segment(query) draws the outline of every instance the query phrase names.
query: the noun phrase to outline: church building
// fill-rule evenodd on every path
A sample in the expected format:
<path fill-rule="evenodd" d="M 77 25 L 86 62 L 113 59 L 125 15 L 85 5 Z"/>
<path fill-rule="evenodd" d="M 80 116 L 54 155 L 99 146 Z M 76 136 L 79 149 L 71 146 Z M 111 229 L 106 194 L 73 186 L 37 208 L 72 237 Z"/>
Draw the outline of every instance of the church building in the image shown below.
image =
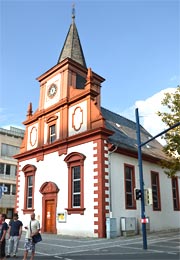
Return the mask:
<path fill-rule="evenodd" d="M 16 203 L 15 207 L 22 222 L 26 223 L 30 218 L 30 214 L 34 212 L 40 223 L 42 233 L 96 237 L 102 238 L 107 236 L 107 221 L 113 219 L 113 230 L 118 237 L 128 232 L 141 233 L 141 201 L 136 199 L 135 189 L 139 187 L 138 153 L 136 131 L 136 123 L 106 109 L 101 106 L 101 89 L 104 78 L 87 67 L 75 21 L 75 16 L 73 11 L 71 24 L 58 60 L 57 64 L 37 78 L 40 88 L 39 106 L 35 112 L 32 111 L 32 103 L 29 104 L 26 119 L 23 123 L 25 127 L 25 134 L 19 153 L 15 157 L 18 161 L 18 168 L 16 184 L 17 188 Z M 148 219 L 147 230 L 152 231 L 180 228 L 179 215 L 180 208 L 179 193 L 180 178 L 176 177 L 172 179 L 167 177 L 160 165 L 159 161 L 166 158 L 158 141 L 154 140 L 142 148 L 142 152 L 144 179 L 144 189 L 153 194 L 146 206 L 146 215 Z M 142 143 L 153 137 L 141 126 L 140 131 Z"/>

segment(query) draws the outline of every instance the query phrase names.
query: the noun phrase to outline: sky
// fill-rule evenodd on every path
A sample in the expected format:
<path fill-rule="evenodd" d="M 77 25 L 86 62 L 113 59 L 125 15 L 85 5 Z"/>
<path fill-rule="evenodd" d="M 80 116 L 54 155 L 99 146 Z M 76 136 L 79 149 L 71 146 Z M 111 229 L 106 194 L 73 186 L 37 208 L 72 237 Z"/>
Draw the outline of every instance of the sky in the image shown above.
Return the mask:
<path fill-rule="evenodd" d="M 40 88 L 37 78 L 56 64 L 71 23 L 72 3 L 75 3 L 75 20 L 87 65 L 96 73 L 105 78 L 101 90 L 101 106 L 135 121 L 135 108 L 139 107 L 140 122 L 153 136 L 163 128 L 161 121 L 155 114 L 161 107 L 161 101 L 165 92 L 172 92 L 180 83 L 180 0 L 88 0 L 65 1 L 57 0 L 0 0 L 0 123 L 0 127 L 6 127 L 10 125 L 20 127 L 24 127 L 22 123 L 26 118 L 28 104 L 32 102 L 34 112 L 38 108 Z"/>

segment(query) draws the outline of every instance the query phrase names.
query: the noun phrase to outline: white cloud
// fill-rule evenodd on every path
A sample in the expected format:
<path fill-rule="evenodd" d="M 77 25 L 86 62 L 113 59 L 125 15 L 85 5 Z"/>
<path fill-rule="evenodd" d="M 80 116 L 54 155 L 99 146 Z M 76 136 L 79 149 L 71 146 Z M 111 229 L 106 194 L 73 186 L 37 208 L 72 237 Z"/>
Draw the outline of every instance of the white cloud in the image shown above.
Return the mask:
<path fill-rule="evenodd" d="M 122 112 L 120 114 L 134 121 L 136 121 L 135 114 L 135 109 L 138 108 L 139 115 L 139 119 L 140 123 L 152 136 L 156 136 L 157 135 L 166 129 L 167 129 L 166 125 L 163 123 L 161 119 L 157 114 L 158 111 L 164 112 L 166 110 L 167 112 L 167 108 L 161 105 L 161 102 L 164 97 L 164 94 L 168 92 L 173 94 L 176 90 L 176 88 L 167 88 L 146 99 L 147 100 L 142 100 L 136 101 L 136 102 L 133 106 Z M 157 140 L 162 144 L 164 144 L 164 141 L 160 138 L 162 137 L 158 137 Z"/>

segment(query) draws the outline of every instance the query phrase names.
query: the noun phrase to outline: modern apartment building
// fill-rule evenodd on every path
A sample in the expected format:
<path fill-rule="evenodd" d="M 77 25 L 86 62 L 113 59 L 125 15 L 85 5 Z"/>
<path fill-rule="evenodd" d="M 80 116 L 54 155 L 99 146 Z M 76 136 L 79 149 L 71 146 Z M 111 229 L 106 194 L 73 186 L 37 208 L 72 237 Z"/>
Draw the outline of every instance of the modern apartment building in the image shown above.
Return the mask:
<path fill-rule="evenodd" d="M 0 212 L 2 213 L 6 213 L 8 219 L 12 217 L 14 210 L 15 205 L 16 185 L 17 162 L 18 161 L 12 157 L 16 154 L 19 153 L 20 148 L 24 135 L 24 130 L 14 127 L 11 126 L 9 130 L 8 129 L 0 128 L 0 198 Z"/>

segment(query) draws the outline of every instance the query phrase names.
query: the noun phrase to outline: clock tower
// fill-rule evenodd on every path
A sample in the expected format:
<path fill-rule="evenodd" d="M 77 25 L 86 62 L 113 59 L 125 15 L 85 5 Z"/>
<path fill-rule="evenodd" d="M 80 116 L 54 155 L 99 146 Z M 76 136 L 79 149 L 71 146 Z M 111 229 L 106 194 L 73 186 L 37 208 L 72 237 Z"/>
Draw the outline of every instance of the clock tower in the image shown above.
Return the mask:
<path fill-rule="evenodd" d="M 61 52 L 59 56 L 57 64 L 37 78 L 40 84 L 40 93 L 39 106 L 33 115 L 32 110 L 32 103 L 30 109 L 28 109 L 27 118 L 25 122 L 26 130 L 25 139 L 22 146 L 21 151 L 30 151 L 36 148 L 37 150 L 37 160 L 40 160 L 42 153 L 43 152 L 38 149 L 43 147 L 47 150 L 49 145 L 55 144 L 70 137 L 98 127 L 104 127 L 104 122 L 100 110 L 100 98 L 101 84 L 104 80 L 102 77 L 92 71 L 91 68 L 87 68 L 80 40 L 75 22 L 74 8 L 73 7 L 72 17 L 72 21 Z"/>

